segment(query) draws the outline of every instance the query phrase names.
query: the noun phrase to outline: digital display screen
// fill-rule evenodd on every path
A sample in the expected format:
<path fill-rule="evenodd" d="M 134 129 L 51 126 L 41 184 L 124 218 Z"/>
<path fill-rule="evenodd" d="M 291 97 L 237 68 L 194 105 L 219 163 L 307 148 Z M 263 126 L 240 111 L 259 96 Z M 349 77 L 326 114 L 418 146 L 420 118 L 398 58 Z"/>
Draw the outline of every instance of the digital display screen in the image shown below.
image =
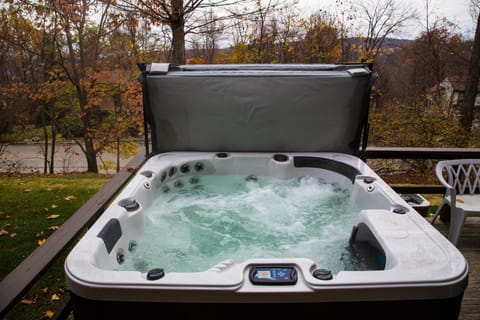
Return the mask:
<path fill-rule="evenodd" d="M 287 266 L 253 266 L 250 272 L 250 279 L 252 283 L 257 284 L 273 284 L 271 285 L 280 284 L 295 284 L 297 280 L 297 275 L 296 271 L 293 267 Z"/>

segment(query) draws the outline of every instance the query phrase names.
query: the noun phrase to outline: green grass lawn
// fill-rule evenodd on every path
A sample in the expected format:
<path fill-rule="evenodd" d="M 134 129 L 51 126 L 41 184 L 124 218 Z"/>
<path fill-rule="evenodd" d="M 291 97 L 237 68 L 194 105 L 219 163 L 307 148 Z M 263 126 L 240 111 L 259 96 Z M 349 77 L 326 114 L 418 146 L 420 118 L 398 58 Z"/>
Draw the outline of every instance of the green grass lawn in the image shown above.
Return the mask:
<path fill-rule="evenodd" d="M 108 181 L 112 176 L 95 174 L 70 174 L 68 175 L 34 176 L 0 176 L 0 279 L 2 279 L 36 248 Z M 50 315 L 48 311 L 54 311 L 67 293 L 65 286 L 63 271 L 63 262 L 67 252 L 65 252 L 49 270 L 25 296 L 19 304 L 7 315 L 6 319 L 48 319 Z"/>

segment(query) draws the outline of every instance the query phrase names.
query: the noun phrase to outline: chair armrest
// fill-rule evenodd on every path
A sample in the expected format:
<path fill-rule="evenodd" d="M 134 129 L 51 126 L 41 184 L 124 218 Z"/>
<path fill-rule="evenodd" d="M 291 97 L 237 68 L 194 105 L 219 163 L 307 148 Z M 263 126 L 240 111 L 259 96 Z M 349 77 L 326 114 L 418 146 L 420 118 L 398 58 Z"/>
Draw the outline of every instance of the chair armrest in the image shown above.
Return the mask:
<path fill-rule="evenodd" d="M 450 200 L 453 206 L 456 202 L 456 189 L 446 181 L 443 175 L 443 171 L 445 167 L 446 166 L 441 165 L 437 165 L 435 172 L 436 176 L 439 181 L 446 189 L 445 195 L 450 195 Z"/>

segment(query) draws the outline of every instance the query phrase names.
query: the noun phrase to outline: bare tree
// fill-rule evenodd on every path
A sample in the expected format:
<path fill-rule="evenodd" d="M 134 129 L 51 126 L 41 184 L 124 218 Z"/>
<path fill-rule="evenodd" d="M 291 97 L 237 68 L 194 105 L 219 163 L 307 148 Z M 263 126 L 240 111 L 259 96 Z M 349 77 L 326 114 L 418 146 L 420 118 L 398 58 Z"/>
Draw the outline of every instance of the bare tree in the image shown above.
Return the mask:
<path fill-rule="evenodd" d="M 302 38 L 304 35 L 302 31 L 299 27 L 301 23 L 299 12 L 294 9 L 296 8 L 289 8 L 285 9 L 281 9 L 277 17 L 277 36 L 275 41 L 279 47 L 276 61 L 280 63 L 292 63 L 300 61 L 299 56 L 302 46 Z"/>
<path fill-rule="evenodd" d="M 158 25 L 167 25 L 171 28 L 172 47 L 171 62 L 179 64 L 185 63 L 185 35 L 195 32 L 209 24 L 217 23 L 220 21 L 233 21 L 233 18 L 239 18 L 247 16 L 255 12 L 256 8 L 255 3 L 260 0 L 256 0 L 185 0 L 121 0 L 116 3 L 117 7 L 130 12 L 136 12 L 152 21 Z M 207 21 L 201 18 L 205 12 L 212 9 L 216 12 L 213 20 Z"/>
<path fill-rule="evenodd" d="M 256 14 L 252 16 L 254 27 L 253 35 L 250 38 L 251 46 L 255 51 L 254 62 L 260 63 L 264 63 L 272 61 L 274 56 L 275 34 L 278 30 L 276 20 L 274 16 L 278 4 L 278 0 L 272 0 L 264 1 L 256 0 Z"/>
<path fill-rule="evenodd" d="M 400 7 L 395 0 L 363 0 L 358 4 L 359 15 L 360 19 L 365 21 L 367 27 L 365 37 L 363 43 L 363 58 L 367 60 L 374 60 L 380 51 L 387 37 L 391 36 L 402 30 L 410 20 L 416 17 L 416 12 L 414 9 L 406 7 Z"/>
<path fill-rule="evenodd" d="M 352 33 L 354 29 L 354 21 L 356 17 L 356 10 L 352 1 L 348 0 L 336 0 L 337 11 L 336 20 L 336 28 L 339 35 L 340 47 L 340 61 L 345 61 L 354 60 L 354 52 L 352 42 L 347 39 L 352 36 Z"/>
<path fill-rule="evenodd" d="M 204 15 L 201 19 L 205 22 L 203 27 L 199 28 L 196 38 L 192 41 L 192 45 L 194 50 L 194 57 L 203 59 L 207 63 L 214 63 L 218 51 L 220 38 L 223 32 L 224 28 L 223 21 L 218 21 L 211 7 Z"/>
<path fill-rule="evenodd" d="M 477 19 L 480 13 L 480 0 L 470 0 L 470 2 L 469 7 L 471 16 L 473 21 L 477 21 Z"/>
<path fill-rule="evenodd" d="M 454 24 L 445 18 L 439 19 L 432 8 L 431 4 L 431 0 L 424 0 L 425 14 L 425 30 L 418 40 L 423 40 L 424 46 L 417 53 L 419 59 L 425 59 L 422 63 L 422 68 L 428 68 L 424 75 L 424 76 L 431 81 L 427 81 L 428 86 L 437 85 L 443 81 L 446 76 L 447 70 L 446 58 L 448 55 L 447 51 L 456 52 L 453 50 L 449 50 L 448 43 L 452 36 L 451 32 L 454 28 Z M 422 90 L 426 89 L 423 85 Z"/>
<path fill-rule="evenodd" d="M 477 18 L 477 23 L 473 46 L 470 60 L 470 64 L 465 86 L 465 91 L 463 104 L 462 108 L 461 119 L 461 123 L 466 133 L 470 133 L 471 131 L 473 119 L 473 114 L 479 81 L 480 75 L 480 13 Z"/>

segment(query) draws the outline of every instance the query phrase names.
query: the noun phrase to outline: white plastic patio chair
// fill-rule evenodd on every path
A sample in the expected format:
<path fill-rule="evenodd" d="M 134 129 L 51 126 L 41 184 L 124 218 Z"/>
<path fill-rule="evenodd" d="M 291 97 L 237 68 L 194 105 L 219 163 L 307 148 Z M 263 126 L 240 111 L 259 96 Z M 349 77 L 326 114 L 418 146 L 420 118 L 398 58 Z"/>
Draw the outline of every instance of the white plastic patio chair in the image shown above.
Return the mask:
<path fill-rule="evenodd" d="M 455 160 L 450 160 L 440 161 L 437 163 L 435 173 L 442 185 L 447 188 L 442 201 L 435 213 L 431 223 L 433 224 L 445 205 L 450 206 L 450 224 L 448 238 L 454 245 L 457 245 L 465 220 L 467 216 L 476 215 L 480 215 L 480 159 L 459 159 Z"/>

